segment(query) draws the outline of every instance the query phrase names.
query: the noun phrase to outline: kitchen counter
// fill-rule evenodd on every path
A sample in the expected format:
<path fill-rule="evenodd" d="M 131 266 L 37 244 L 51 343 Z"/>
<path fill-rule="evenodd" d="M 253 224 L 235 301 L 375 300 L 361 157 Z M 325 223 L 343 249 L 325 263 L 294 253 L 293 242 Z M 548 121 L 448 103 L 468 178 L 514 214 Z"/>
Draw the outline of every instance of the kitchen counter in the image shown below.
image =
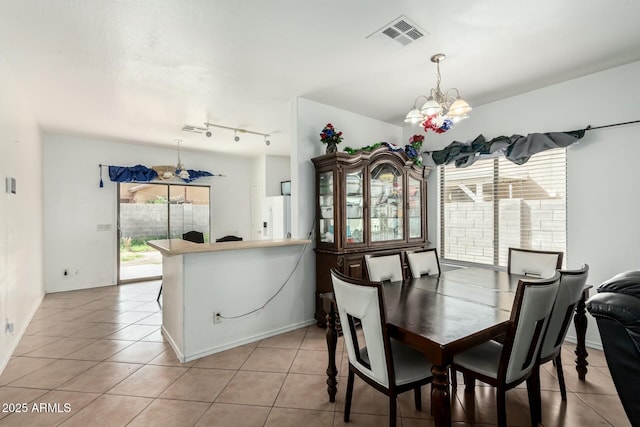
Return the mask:
<path fill-rule="evenodd" d="M 181 362 L 186 362 L 295 329 L 314 324 L 314 290 L 313 273 L 300 268 L 302 256 L 313 257 L 313 251 L 309 240 L 288 239 L 210 243 L 199 244 L 178 239 L 148 241 L 149 245 L 163 254 L 162 302 L 162 332 Z"/>
<path fill-rule="evenodd" d="M 251 240 L 230 242 L 208 243 L 195 243 L 180 239 L 167 239 L 163 240 L 151 240 L 146 243 L 166 256 L 170 256 L 194 253 L 237 250 L 259 248 L 300 245 L 311 243 L 310 240 L 287 239 L 271 240 Z"/>

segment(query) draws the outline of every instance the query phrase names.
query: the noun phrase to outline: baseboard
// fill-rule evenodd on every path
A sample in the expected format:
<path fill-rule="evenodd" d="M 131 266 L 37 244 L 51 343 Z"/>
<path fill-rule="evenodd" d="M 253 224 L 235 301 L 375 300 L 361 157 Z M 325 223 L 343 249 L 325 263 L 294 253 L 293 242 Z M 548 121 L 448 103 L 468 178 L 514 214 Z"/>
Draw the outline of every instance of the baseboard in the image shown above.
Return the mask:
<path fill-rule="evenodd" d="M 316 319 L 311 319 L 305 321 L 272 330 L 239 340 L 219 346 L 212 347 L 202 351 L 187 356 L 182 362 L 187 362 L 237 347 L 243 345 L 254 342 L 304 327 L 317 324 Z"/>
<path fill-rule="evenodd" d="M 181 363 L 185 363 L 186 362 L 185 357 L 179 349 L 179 347 L 177 344 L 168 332 L 163 325 L 162 327 L 161 325 L 161 332 L 164 337 L 172 348 L 178 359 Z"/>
<path fill-rule="evenodd" d="M 0 376 L 3 372 L 9 362 L 18 345 L 22 339 L 30 323 L 41 304 L 45 296 L 43 291 L 40 298 L 36 300 L 38 302 L 32 306 L 29 314 L 22 325 L 23 325 L 22 329 L 16 333 L 14 333 L 15 339 L 11 343 L 9 347 L 9 351 L 4 355 L 0 354 L 1 359 L 0 362 Z"/>

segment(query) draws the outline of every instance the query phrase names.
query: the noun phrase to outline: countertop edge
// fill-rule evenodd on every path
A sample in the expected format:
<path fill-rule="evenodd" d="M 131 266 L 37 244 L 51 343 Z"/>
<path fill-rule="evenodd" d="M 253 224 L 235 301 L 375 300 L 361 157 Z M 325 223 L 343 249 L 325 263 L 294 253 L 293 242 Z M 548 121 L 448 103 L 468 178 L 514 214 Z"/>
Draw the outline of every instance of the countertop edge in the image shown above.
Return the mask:
<path fill-rule="evenodd" d="M 235 242 L 203 243 L 203 244 L 190 242 L 180 239 L 166 239 L 162 240 L 151 240 L 147 242 L 148 245 L 162 253 L 163 256 L 170 256 L 197 253 L 250 249 L 301 245 L 310 244 L 312 240 L 296 239 L 262 240 L 251 240 Z"/>

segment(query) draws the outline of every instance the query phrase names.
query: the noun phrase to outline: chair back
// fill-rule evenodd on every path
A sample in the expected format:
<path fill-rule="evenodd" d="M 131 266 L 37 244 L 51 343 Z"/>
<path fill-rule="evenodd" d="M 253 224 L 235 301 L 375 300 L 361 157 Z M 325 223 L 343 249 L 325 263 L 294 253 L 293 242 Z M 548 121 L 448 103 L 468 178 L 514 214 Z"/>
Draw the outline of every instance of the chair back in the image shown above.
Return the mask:
<path fill-rule="evenodd" d="M 519 281 L 511 314 L 512 328 L 506 338 L 500 366 L 506 366 L 506 370 L 500 372 L 504 377 L 506 384 L 511 383 L 524 377 L 529 373 L 537 361 L 542 340 L 544 335 L 559 286 L 560 276 L 557 272 L 552 278 L 535 281 Z"/>
<path fill-rule="evenodd" d="M 242 237 L 231 235 L 227 235 L 216 239 L 216 243 L 221 242 L 229 242 L 242 241 L 243 239 Z"/>
<path fill-rule="evenodd" d="M 183 234 L 183 240 L 185 240 L 196 243 L 204 243 L 204 234 L 201 232 L 192 230 L 187 232 Z"/>
<path fill-rule="evenodd" d="M 407 258 L 411 273 L 413 278 L 418 278 L 423 275 L 441 275 L 440 267 L 437 252 L 435 248 L 407 253 Z"/>
<path fill-rule="evenodd" d="M 335 298 L 340 320 L 342 325 L 344 341 L 347 350 L 349 361 L 356 369 L 379 384 L 388 388 L 394 375 L 392 363 L 388 363 L 391 354 L 389 341 L 386 329 L 386 324 L 381 283 L 367 282 L 347 277 L 332 268 L 331 275 Z M 362 338 L 356 332 L 356 321 L 360 322 L 362 333 Z"/>
<path fill-rule="evenodd" d="M 508 273 L 513 274 L 532 276 L 538 278 L 549 278 L 553 276 L 558 269 L 562 267 L 563 252 L 549 251 L 541 251 L 525 249 L 509 248 L 508 267 Z"/>
<path fill-rule="evenodd" d="M 579 270 L 561 270 L 559 288 L 551 314 L 547 330 L 544 338 L 540 355 L 540 359 L 545 359 L 557 354 L 561 349 L 563 343 L 576 306 L 580 298 L 587 280 L 589 266 L 585 264 Z"/>
<path fill-rule="evenodd" d="M 400 254 L 377 256 L 365 255 L 365 259 L 369 280 L 376 282 L 391 281 L 399 281 L 403 280 L 402 266 L 400 258 Z"/>

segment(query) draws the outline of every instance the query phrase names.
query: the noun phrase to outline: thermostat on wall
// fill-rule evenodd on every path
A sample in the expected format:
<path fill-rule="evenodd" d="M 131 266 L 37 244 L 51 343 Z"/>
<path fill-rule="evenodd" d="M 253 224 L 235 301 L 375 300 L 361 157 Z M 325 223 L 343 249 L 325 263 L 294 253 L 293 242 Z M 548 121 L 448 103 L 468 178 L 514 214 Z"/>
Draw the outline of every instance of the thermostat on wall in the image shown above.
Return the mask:
<path fill-rule="evenodd" d="M 6 192 L 9 194 L 16 194 L 16 182 L 15 178 L 11 177 L 6 177 Z"/>

